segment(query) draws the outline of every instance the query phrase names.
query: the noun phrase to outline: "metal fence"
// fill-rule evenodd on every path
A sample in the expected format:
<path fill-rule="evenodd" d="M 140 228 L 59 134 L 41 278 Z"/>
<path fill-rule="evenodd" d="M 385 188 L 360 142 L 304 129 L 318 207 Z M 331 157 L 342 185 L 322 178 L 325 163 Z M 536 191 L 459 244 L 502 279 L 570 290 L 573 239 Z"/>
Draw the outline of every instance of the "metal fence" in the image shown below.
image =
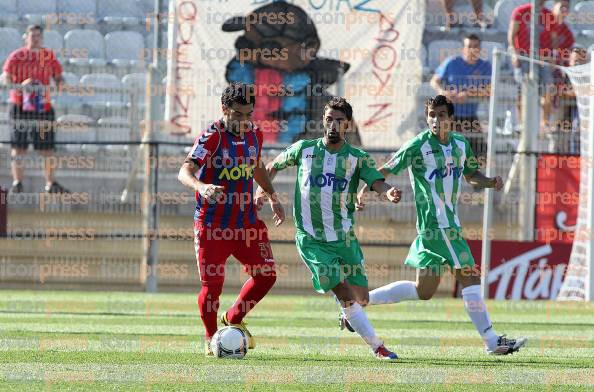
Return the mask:
<path fill-rule="evenodd" d="M 43 160 L 30 150 L 26 161 L 25 194 L 8 195 L 8 238 L 0 240 L 3 250 L 0 260 L 0 281 L 3 287 L 132 288 L 143 289 L 142 272 L 143 204 L 149 196 L 143 193 L 144 174 L 141 170 L 133 181 L 126 201 L 121 201 L 121 195 L 128 182 L 130 171 L 139 155 L 140 140 L 98 140 L 84 142 L 62 138 L 56 155 L 57 179 L 71 191 L 71 195 L 55 196 L 42 193 L 43 179 Z M 177 172 L 192 141 L 188 138 L 162 135 L 164 140 L 155 142 L 158 156 L 152 165 L 158 165 L 158 193 L 152 196 L 158 201 L 159 223 L 157 231 L 148 234 L 159 239 L 157 272 L 160 290 L 192 289 L 198 285 L 192 237 L 192 217 L 195 203 L 194 195 L 177 182 Z M 363 246 L 372 287 L 402 278 L 413 279 L 415 272 L 401 266 L 410 244 L 415 235 L 415 218 L 414 202 L 407 174 L 389 180 L 403 189 L 404 197 L 397 207 L 380 202 L 368 204 L 368 208 L 357 215 L 357 234 Z M 299 260 L 293 243 L 294 230 L 291 217 L 279 229 L 269 226 L 280 277 L 276 290 L 284 292 L 309 290 L 309 273 Z M 482 194 L 465 185 L 466 202 L 461 205 L 462 220 L 469 224 L 470 236 L 476 238 L 480 232 L 481 200 Z M 295 178 L 295 170 L 288 170 L 279 174 L 275 180 L 276 189 L 287 197 L 286 212 L 290 215 Z M 8 146 L 4 144 L 0 149 L 0 178 L 3 184 L 10 183 L 9 172 L 10 159 Z M 240 286 L 244 277 L 236 263 L 229 262 L 227 286 Z M 379 164 L 388 160 L 393 151 L 371 151 Z M 266 149 L 262 159 L 269 162 L 280 150 Z M 261 217 L 270 223 L 270 212 L 265 208 Z M 502 163 L 509 162 L 509 155 L 500 155 Z M 447 294 L 450 287 L 446 284 L 443 288 Z M 139 130 L 131 124 L 131 129 Z"/>
<path fill-rule="evenodd" d="M 143 229 L 143 202 L 152 197 L 157 201 L 160 223 L 157 230 L 148 235 L 159 239 L 157 274 L 160 287 L 165 290 L 192 289 L 199 285 L 193 248 L 192 217 L 195 205 L 194 196 L 177 181 L 177 172 L 193 140 L 192 136 L 166 134 L 159 119 L 155 119 L 156 138 L 151 142 L 157 152 L 150 165 L 156 168 L 157 193 L 149 196 L 143 191 L 144 171 L 140 169 L 134 177 L 130 174 L 140 157 L 146 107 L 145 69 L 140 66 L 94 68 L 69 64 L 65 78 L 71 89 L 54 93 L 57 124 L 56 154 L 49 162 L 56 167 L 56 179 L 73 193 L 66 195 L 48 195 L 42 192 L 45 160 L 30 150 L 23 162 L 25 169 L 24 193 L 6 196 L 8 208 L 8 238 L 0 240 L 0 286 L 5 287 L 78 287 L 143 289 L 142 240 L 147 234 Z M 372 286 L 403 278 L 411 279 L 415 272 L 401 266 L 409 245 L 416 234 L 414 201 L 408 175 L 404 174 L 388 180 L 403 189 L 403 200 L 396 206 L 381 202 L 370 203 L 364 211 L 357 214 L 357 235 L 363 246 Z M 497 111 L 491 120 L 497 132 L 494 173 L 510 180 L 504 194 L 495 194 L 494 239 L 518 239 L 522 222 L 520 207 L 523 184 L 514 172 L 518 167 L 521 136 L 523 132 L 517 111 L 519 95 L 509 64 L 504 64 L 498 80 Z M 294 229 L 290 218 L 280 229 L 269 228 L 281 278 L 276 289 L 280 291 L 309 290 L 309 274 L 298 258 L 293 242 Z M 468 238 L 481 239 L 484 194 L 464 183 L 460 199 L 459 212 Z M 575 153 L 572 134 L 559 126 L 550 132 L 541 132 L 529 154 L 548 153 Z M 0 87 L 0 95 L 4 98 L 0 110 L 0 184 L 10 184 L 10 126 L 6 101 L 8 86 Z M 295 170 L 286 170 L 274 180 L 278 191 L 287 196 L 286 211 L 291 211 Z M 243 277 L 241 271 L 229 264 L 227 285 L 240 286 Z M 387 161 L 394 151 L 372 149 L 371 154 L 379 165 Z M 478 117 L 483 123 L 483 132 L 489 126 L 486 100 L 482 100 Z M 263 159 L 267 162 L 280 151 L 280 146 L 265 148 Z M 431 92 L 418 86 L 417 104 Z M 167 93 L 162 80 L 149 90 Z M 484 134 L 471 135 L 477 146 L 484 142 Z M 264 220 L 270 221 L 270 213 L 265 209 L 261 215 Z M 128 188 L 127 198 L 122 201 L 122 192 Z M 78 77 L 89 70 L 89 77 Z M 162 106 L 165 98 L 163 93 L 159 101 Z M 163 113 L 163 106 L 155 111 Z"/>

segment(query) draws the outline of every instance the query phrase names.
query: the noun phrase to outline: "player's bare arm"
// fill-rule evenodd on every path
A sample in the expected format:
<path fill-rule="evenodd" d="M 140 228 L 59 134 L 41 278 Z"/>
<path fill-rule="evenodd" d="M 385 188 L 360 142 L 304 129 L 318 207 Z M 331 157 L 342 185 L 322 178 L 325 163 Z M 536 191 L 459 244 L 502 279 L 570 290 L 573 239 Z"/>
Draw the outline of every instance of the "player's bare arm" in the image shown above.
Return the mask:
<path fill-rule="evenodd" d="M 213 203 L 217 201 L 219 197 L 223 195 L 224 187 L 211 184 L 204 183 L 198 180 L 195 175 L 199 168 L 197 164 L 191 161 L 185 161 L 178 174 L 178 180 L 184 185 L 190 188 L 205 198 L 208 202 Z"/>
<path fill-rule="evenodd" d="M 399 202 L 401 198 L 401 190 L 398 188 L 390 185 L 383 180 L 377 180 L 372 184 L 371 189 L 379 194 L 380 200 L 387 200 L 395 204 Z"/>
<path fill-rule="evenodd" d="M 445 96 L 453 102 L 458 103 L 463 103 L 465 99 L 464 94 L 465 93 L 457 92 L 454 90 L 445 88 L 444 84 L 437 74 L 434 74 L 430 81 L 430 85 L 440 94 Z"/>
<path fill-rule="evenodd" d="M 503 182 L 501 176 L 489 177 L 486 176 L 478 170 L 473 173 L 473 174 L 465 176 L 466 181 L 471 185 L 476 187 L 487 188 L 493 188 L 499 192 L 503 187 Z"/>
<path fill-rule="evenodd" d="M 266 193 L 263 188 L 259 185 L 255 193 L 254 200 L 259 211 L 261 209 L 264 203 L 268 197 Z M 274 160 L 268 163 L 265 167 L 269 181 L 272 182 L 276 175 L 278 171 L 273 167 L 275 162 L 281 159 L 282 155 L 283 154 L 279 154 Z"/>
<path fill-rule="evenodd" d="M 274 160 L 268 163 L 265 167 L 268 177 L 272 182 L 278 171 L 274 166 L 275 162 L 280 161 L 282 158 L 282 154 L 279 154 Z"/>
<path fill-rule="evenodd" d="M 393 187 L 384 181 L 377 181 L 372 184 L 372 190 L 376 191 L 381 197 L 385 192 L 385 197 L 390 201 L 396 204 L 400 201 L 401 197 L 401 191 L 398 187 Z M 363 187 L 358 193 L 357 196 L 357 200 L 355 204 L 356 211 L 363 210 L 365 206 L 366 199 L 366 195 L 369 190 L 369 186 L 365 183 Z M 383 167 L 378 170 L 387 179 L 390 174 L 389 170 Z M 378 184 L 381 182 L 383 184 Z"/>
<path fill-rule="evenodd" d="M 256 206 L 260 209 L 263 202 L 263 197 L 265 197 L 269 200 L 271 208 L 274 214 L 273 219 L 276 226 L 282 224 L 285 219 L 285 214 L 284 209 L 272 185 L 267 169 L 263 164 L 259 164 L 253 170 L 254 179 L 258 184 L 259 186 L 256 192 L 255 200 Z"/>
<path fill-rule="evenodd" d="M 58 75 L 54 75 L 53 79 L 55 83 L 59 88 L 60 89 L 64 89 L 66 86 L 65 80 L 62 75 L 62 74 Z"/>

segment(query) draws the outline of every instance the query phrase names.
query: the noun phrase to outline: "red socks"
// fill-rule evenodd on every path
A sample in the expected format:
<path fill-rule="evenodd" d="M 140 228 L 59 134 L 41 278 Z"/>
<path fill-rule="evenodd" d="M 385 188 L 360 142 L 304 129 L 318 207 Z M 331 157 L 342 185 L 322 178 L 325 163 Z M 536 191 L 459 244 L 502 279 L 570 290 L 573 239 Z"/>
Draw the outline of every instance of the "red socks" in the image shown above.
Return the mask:
<path fill-rule="evenodd" d="M 217 314 L 219 306 L 219 298 L 222 292 L 223 282 L 210 282 L 208 283 L 202 282 L 202 287 L 198 297 L 198 305 L 200 313 L 205 329 L 205 334 L 207 339 L 211 338 L 217 330 Z"/>
<path fill-rule="evenodd" d="M 250 310 L 265 296 L 275 283 L 276 279 L 276 275 L 274 271 L 267 271 L 267 274 L 259 274 L 252 277 L 245 282 L 238 297 L 232 307 L 227 312 L 227 317 L 230 323 L 235 324 L 239 324 Z"/>
<path fill-rule="evenodd" d="M 273 271 L 266 274 L 259 274 L 252 277 L 245 282 L 238 297 L 232 307 L 228 310 L 227 315 L 228 321 L 233 324 L 239 324 L 250 310 L 265 296 L 275 283 L 277 274 Z M 205 327 L 205 334 L 207 339 L 211 338 L 217 330 L 217 314 L 219 306 L 219 298 L 222 292 L 223 282 L 210 282 L 206 283 L 202 282 L 202 287 L 198 297 L 198 305 L 200 312 L 201 318 Z"/>

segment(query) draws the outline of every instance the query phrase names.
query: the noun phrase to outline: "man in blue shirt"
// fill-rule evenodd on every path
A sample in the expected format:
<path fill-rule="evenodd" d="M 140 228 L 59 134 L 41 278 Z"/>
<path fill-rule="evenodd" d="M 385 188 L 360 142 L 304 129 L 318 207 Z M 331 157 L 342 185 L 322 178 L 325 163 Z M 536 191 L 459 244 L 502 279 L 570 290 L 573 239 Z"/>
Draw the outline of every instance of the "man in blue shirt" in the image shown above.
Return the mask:
<path fill-rule="evenodd" d="M 463 47 L 461 55 L 449 57 L 438 67 L 431 81 L 431 85 L 439 95 L 445 95 L 454 105 L 454 111 L 455 130 L 465 135 L 470 141 L 473 151 L 478 155 L 486 155 L 486 145 L 479 120 L 476 114 L 479 100 L 490 96 L 491 63 L 480 58 L 481 46 L 480 38 L 474 34 L 469 34 L 463 40 Z"/>

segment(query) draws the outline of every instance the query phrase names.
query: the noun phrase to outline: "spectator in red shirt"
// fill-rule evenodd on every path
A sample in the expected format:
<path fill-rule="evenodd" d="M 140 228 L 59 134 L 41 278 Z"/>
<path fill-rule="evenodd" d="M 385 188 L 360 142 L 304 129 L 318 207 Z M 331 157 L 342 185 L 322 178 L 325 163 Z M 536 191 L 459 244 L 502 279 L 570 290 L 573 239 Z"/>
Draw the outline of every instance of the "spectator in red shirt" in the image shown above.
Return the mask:
<path fill-rule="evenodd" d="M 44 173 L 46 181 L 45 191 L 49 193 L 64 193 L 69 192 L 54 180 L 55 160 L 53 159 L 55 147 L 55 114 L 50 101 L 49 85 L 52 78 L 61 89 L 63 87 L 62 68 L 53 51 L 43 47 L 43 30 L 41 26 L 31 25 L 26 29 L 25 46 L 12 52 L 4 64 L 3 73 L 0 78 L 4 84 L 21 85 L 21 89 L 11 89 L 10 94 L 10 102 L 9 115 L 11 125 L 13 129 L 11 136 L 11 165 L 13 180 L 11 192 L 16 193 L 24 192 L 22 182 L 24 175 L 23 160 L 30 142 L 44 157 Z"/>
<path fill-rule="evenodd" d="M 531 47 L 530 36 L 530 26 L 532 7 L 530 2 L 517 7 L 512 13 L 508 33 L 508 45 L 514 50 L 514 54 L 518 54 L 524 56 L 529 56 Z M 554 17 L 551 11 L 544 6 L 545 0 L 537 0 L 537 7 L 540 9 L 538 21 L 538 28 L 540 32 L 539 39 L 539 52 L 538 54 L 541 59 L 550 57 L 552 46 L 551 39 L 554 21 Z M 518 59 L 514 57 L 513 61 L 514 67 L 519 68 L 520 64 Z"/>
<path fill-rule="evenodd" d="M 558 64 L 566 66 L 568 64 L 572 49 L 575 43 L 575 40 L 572 32 L 565 22 L 566 17 L 569 13 L 569 1 L 567 0 L 555 2 L 552 11 L 554 19 L 554 31 L 557 39 L 553 47 L 558 51 L 556 59 Z"/>
<path fill-rule="evenodd" d="M 525 60 L 520 60 L 517 55 L 529 57 L 531 48 L 530 35 L 530 26 L 532 7 L 531 3 L 527 3 L 516 8 L 512 13 L 508 33 L 508 45 L 512 52 L 512 63 L 514 70 L 514 78 L 520 84 L 529 70 L 530 63 Z M 557 35 L 554 15 L 550 10 L 544 7 L 545 0 L 537 0 L 537 6 L 539 10 L 538 16 L 539 44 L 539 49 L 537 53 L 537 59 L 542 61 L 553 62 L 554 60 L 553 50 L 557 41 Z M 546 87 L 554 83 L 551 67 L 547 66 L 539 65 L 535 68 L 538 70 L 541 101 L 541 127 L 547 127 L 551 111 L 551 106 L 552 98 Z M 521 99 L 518 99 L 518 113 L 522 114 L 520 105 Z"/>

